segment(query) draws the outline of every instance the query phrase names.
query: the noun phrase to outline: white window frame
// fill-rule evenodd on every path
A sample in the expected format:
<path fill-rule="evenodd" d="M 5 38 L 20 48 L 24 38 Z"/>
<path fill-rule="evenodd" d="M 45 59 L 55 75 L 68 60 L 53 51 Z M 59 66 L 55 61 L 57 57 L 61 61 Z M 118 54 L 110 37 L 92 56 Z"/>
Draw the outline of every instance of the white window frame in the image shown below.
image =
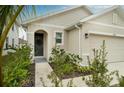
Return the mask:
<path fill-rule="evenodd" d="M 55 31 L 54 36 L 55 44 L 58 45 L 64 45 L 64 32 L 62 31 Z M 62 42 L 60 43 L 56 43 L 56 33 L 62 33 Z"/>

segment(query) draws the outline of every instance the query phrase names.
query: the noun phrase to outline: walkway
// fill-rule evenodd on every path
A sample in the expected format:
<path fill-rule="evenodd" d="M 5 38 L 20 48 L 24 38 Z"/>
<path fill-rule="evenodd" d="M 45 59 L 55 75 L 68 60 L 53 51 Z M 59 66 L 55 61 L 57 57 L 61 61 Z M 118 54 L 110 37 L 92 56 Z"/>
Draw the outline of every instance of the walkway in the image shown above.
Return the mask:
<path fill-rule="evenodd" d="M 46 86 L 52 86 L 51 82 L 47 77 L 48 73 L 49 75 L 52 70 L 48 63 L 45 59 L 37 59 L 35 60 L 36 64 L 35 67 L 36 65 L 35 69 L 36 67 L 35 72 L 35 87 L 43 87 L 44 86 L 43 82 L 44 82 Z M 41 79 L 42 79 L 42 80 L 41 81 Z"/>

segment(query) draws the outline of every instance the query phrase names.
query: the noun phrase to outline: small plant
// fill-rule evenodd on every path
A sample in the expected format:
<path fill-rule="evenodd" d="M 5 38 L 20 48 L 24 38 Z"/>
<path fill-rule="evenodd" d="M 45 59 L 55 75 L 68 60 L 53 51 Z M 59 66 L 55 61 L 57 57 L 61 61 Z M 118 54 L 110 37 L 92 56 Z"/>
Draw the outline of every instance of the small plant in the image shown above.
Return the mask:
<path fill-rule="evenodd" d="M 110 86 L 110 83 L 113 79 L 112 74 L 113 76 L 115 72 L 110 72 L 110 74 L 107 68 L 107 65 L 106 60 L 107 62 L 106 58 L 107 54 L 105 45 L 105 41 L 103 41 L 103 46 L 102 44 L 101 49 L 97 50 L 94 49 L 93 51 L 94 55 L 94 57 L 92 61 L 90 63 L 89 61 L 92 70 L 92 74 L 85 79 L 86 80 L 86 84 L 89 86 L 96 87 L 105 87 Z"/>

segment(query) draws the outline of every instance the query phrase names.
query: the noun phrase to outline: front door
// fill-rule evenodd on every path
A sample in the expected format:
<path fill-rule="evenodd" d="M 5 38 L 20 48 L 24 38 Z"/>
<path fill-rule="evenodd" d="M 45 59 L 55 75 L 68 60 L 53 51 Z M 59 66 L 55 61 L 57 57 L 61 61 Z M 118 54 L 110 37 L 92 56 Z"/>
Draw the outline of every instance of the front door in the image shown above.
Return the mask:
<path fill-rule="evenodd" d="M 35 33 L 35 56 L 44 56 L 43 53 L 43 43 L 44 45 L 43 40 L 44 35 L 41 33 Z"/>

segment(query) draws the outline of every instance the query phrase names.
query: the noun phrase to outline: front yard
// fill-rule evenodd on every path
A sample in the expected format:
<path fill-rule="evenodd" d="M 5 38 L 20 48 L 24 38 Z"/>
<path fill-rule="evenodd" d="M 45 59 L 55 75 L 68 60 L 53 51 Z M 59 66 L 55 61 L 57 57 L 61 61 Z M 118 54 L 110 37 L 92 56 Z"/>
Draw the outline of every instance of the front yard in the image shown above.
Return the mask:
<path fill-rule="evenodd" d="M 9 55 L 3 56 L 3 68 L 4 82 L 4 86 L 9 87 L 34 87 L 37 81 L 36 86 L 44 80 L 40 78 L 42 76 L 46 78 L 45 83 L 49 84 L 49 80 L 52 84 L 52 86 L 56 87 L 69 86 L 67 87 L 77 86 L 81 86 L 100 87 L 123 86 L 122 87 L 124 86 L 124 77 L 119 75 L 120 74 L 116 72 L 118 71 L 109 71 L 109 69 L 107 67 L 106 58 L 107 54 L 104 44 L 102 45 L 100 49 L 95 49 L 93 50 L 94 54 L 94 58 L 89 60 L 89 66 L 81 66 L 80 64 L 82 61 L 82 57 L 81 59 L 79 55 L 72 54 L 67 52 L 63 49 L 61 49 L 58 47 L 53 48 L 51 54 L 52 54 L 50 58 L 49 57 L 49 62 L 37 63 L 36 67 L 35 69 L 35 64 L 32 64 L 31 61 L 31 50 L 29 46 L 25 45 L 20 48 L 18 48 L 17 47 L 16 52 L 7 54 Z M 117 77 L 117 81 L 116 85 L 112 85 L 111 82 L 113 81 L 113 77 L 115 76 Z M 35 80 L 35 75 L 36 77 L 37 80 Z M 35 72 L 36 69 L 36 74 Z"/>

